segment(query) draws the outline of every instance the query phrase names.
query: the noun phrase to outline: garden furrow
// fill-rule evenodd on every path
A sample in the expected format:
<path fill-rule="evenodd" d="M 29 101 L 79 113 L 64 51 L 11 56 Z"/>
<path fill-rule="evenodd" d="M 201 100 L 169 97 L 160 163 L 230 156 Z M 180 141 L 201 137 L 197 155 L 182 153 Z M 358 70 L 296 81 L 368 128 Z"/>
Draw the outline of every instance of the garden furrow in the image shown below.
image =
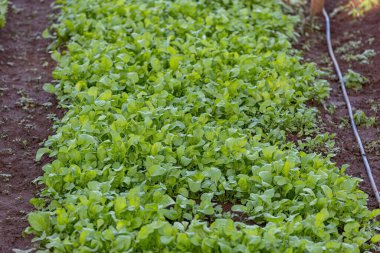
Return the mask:
<path fill-rule="evenodd" d="M 54 62 L 50 60 L 50 56 L 47 51 L 48 41 L 41 37 L 43 30 L 49 25 L 48 17 L 52 12 L 50 7 L 51 1 L 14 0 L 9 3 L 5 26 L 0 31 L 0 162 L 0 252 L 9 253 L 15 248 L 26 249 L 32 246 L 29 238 L 24 238 L 21 233 L 28 225 L 26 218 L 27 213 L 31 211 L 33 207 L 28 201 L 39 191 L 32 181 L 42 174 L 41 164 L 34 161 L 35 154 L 41 143 L 52 133 L 50 130 L 52 123 L 51 117 L 57 112 L 54 96 L 43 91 L 43 84 L 51 80 L 51 73 L 54 67 Z M 7 1 L 0 1 L 2 5 Z M 48 162 L 45 158 L 44 163 Z"/>

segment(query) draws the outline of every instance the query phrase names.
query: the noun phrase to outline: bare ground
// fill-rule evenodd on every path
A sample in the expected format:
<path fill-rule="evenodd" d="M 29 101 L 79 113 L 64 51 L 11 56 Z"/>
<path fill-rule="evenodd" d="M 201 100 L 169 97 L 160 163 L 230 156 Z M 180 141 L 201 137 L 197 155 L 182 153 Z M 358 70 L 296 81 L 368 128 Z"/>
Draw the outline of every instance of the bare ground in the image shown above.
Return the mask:
<path fill-rule="evenodd" d="M 50 22 L 48 17 L 52 12 L 51 5 L 52 1 L 48 0 L 33 1 L 29 0 L 13 0 L 9 9 L 6 26 L 0 30 L 0 170 L 0 252 L 12 252 L 13 248 L 26 249 L 31 247 L 30 238 L 24 238 L 21 233 L 27 226 L 26 214 L 32 210 L 29 200 L 38 192 L 37 186 L 31 182 L 42 174 L 41 163 L 34 163 L 34 156 L 41 143 L 51 132 L 52 120 L 46 117 L 58 113 L 54 97 L 43 91 L 42 87 L 44 83 L 51 80 L 51 74 L 54 66 L 47 51 L 48 41 L 41 38 L 41 34 Z"/>
<path fill-rule="evenodd" d="M 343 73 L 346 73 L 349 68 L 369 79 L 369 83 L 364 85 L 363 88 L 357 91 L 350 89 L 348 91 L 352 105 L 355 110 L 363 110 L 368 117 L 376 117 L 376 125 L 369 127 L 360 126 L 359 130 L 378 187 L 380 187 L 380 7 L 366 14 L 363 18 L 354 18 L 350 16 L 345 12 L 341 12 L 331 18 L 333 45 L 337 52 L 337 57 Z M 369 195 L 368 207 L 372 209 L 378 207 L 365 170 L 351 127 L 348 123 L 348 113 L 340 87 L 337 78 L 332 76 L 335 74 L 332 63 L 328 55 L 325 39 L 325 20 L 321 17 L 317 17 L 314 24 L 314 29 L 306 29 L 306 33 L 298 43 L 298 47 L 304 51 L 305 60 L 317 63 L 319 67 L 327 70 L 331 70 L 331 74 L 327 79 L 330 83 L 332 90 L 330 98 L 326 101 L 325 106 L 319 105 L 321 119 L 323 123 L 323 129 L 328 132 L 336 133 L 336 146 L 340 149 L 336 156 L 333 160 L 340 166 L 347 163 L 350 166 L 346 172 L 350 175 L 364 179 L 359 186 Z M 345 60 L 345 55 L 355 55 L 363 53 L 366 49 L 375 51 L 377 55 L 369 58 L 369 64 L 365 64 L 352 60 Z M 347 3 L 347 0 L 340 0 L 338 1 L 327 1 L 327 10 L 331 13 L 339 6 Z M 330 107 L 336 107 L 335 111 L 332 113 L 325 110 Z M 339 53 L 338 49 L 344 47 L 347 49 L 345 53 Z M 355 44 L 358 46 L 350 47 L 348 43 Z"/>

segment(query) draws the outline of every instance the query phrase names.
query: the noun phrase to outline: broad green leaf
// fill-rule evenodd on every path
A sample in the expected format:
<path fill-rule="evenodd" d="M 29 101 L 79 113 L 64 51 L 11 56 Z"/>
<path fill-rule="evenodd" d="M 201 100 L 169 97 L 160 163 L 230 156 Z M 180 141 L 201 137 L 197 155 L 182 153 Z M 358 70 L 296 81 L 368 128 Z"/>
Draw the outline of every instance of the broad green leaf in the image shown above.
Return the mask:
<path fill-rule="evenodd" d="M 374 235 L 371 239 L 372 244 L 373 243 L 377 243 L 380 242 L 380 234 L 378 234 Z"/>
<path fill-rule="evenodd" d="M 130 236 L 124 235 L 118 235 L 116 238 L 115 242 L 114 240 L 114 249 L 121 252 L 121 251 L 125 251 L 129 249 L 131 247 L 132 241 Z"/>
<path fill-rule="evenodd" d="M 158 204 L 159 204 L 159 208 L 165 208 L 171 205 L 175 204 L 175 202 L 171 197 L 167 195 L 163 195 Z"/>
<path fill-rule="evenodd" d="M 153 69 L 153 70 L 158 71 L 162 70 L 161 69 L 161 63 L 156 57 L 152 57 L 150 60 L 150 63 Z"/>
<path fill-rule="evenodd" d="M 180 56 L 174 55 L 175 56 L 171 56 L 169 63 L 170 64 L 170 68 L 174 70 L 177 70 L 179 66 L 181 58 Z"/>
<path fill-rule="evenodd" d="M 152 226 L 150 225 L 146 225 L 142 227 L 138 233 L 137 238 L 137 240 L 143 240 L 147 238 L 148 238 L 149 235 L 154 232 L 154 230 Z"/>
<path fill-rule="evenodd" d="M 69 220 L 66 210 L 62 208 L 58 208 L 56 212 L 57 216 L 57 221 L 58 225 L 67 225 L 69 222 Z"/>
<path fill-rule="evenodd" d="M 35 160 L 38 161 L 40 161 L 43 155 L 48 154 L 52 151 L 48 148 L 42 148 L 38 149 L 38 150 L 36 154 Z"/>
<path fill-rule="evenodd" d="M 43 85 L 44 92 L 45 91 L 49 93 L 55 93 L 56 90 L 54 85 L 50 83 L 47 83 Z"/>
<path fill-rule="evenodd" d="M 191 162 L 193 160 L 184 156 L 182 156 L 181 159 L 181 164 L 184 166 L 188 166 Z"/>
<path fill-rule="evenodd" d="M 30 213 L 28 216 L 28 221 L 31 227 L 35 230 L 39 232 L 46 231 L 44 232 L 48 232 L 51 230 L 51 226 L 50 215 L 48 212 L 33 212 L 35 213 Z"/>
<path fill-rule="evenodd" d="M 119 214 L 125 210 L 126 210 L 127 205 L 126 198 L 124 197 L 116 197 L 116 199 L 114 201 L 114 209 L 117 215 L 118 214 Z"/>
<path fill-rule="evenodd" d="M 148 168 L 148 172 L 151 176 L 155 177 L 153 176 L 160 176 L 165 174 L 166 173 L 166 169 L 162 167 L 159 165 L 153 165 Z"/>
<path fill-rule="evenodd" d="M 333 199 L 333 193 L 331 189 L 331 188 L 326 185 L 322 185 L 321 187 L 323 191 L 326 196 L 327 197 L 331 199 L 332 197 Z"/>
<path fill-rule="evenodd" d="M 134 84 L 135 84 L 139 81 L 139 77 L 137 73 L 135 72 L 131 72 L 126 76 L 128 76 L 128 80 L 129 80 Z"/>
<path fill-rule="evenodd" d="M 104 71 L 108 71 L 112 68 L 113 64 L 113 62 L 111 58 L 109 56 L 105 55 L 101 58 L 101 66 Z"/>
<path fill-rule="evenodd" d="M 190 190 L 190 191 L 195 192 L 196 192 L 200 191 L 201 187 L 201 182 L 196 182 L 190 179 L 188 181 L 189 186 Z"/>
<path fill-rule="evenodd" d="M 324 221 L 326 221 L 329 217 L 329 213 L 327 209 L 325 208 L 324 207 L 321 211 L 316 214 L 316 219 L 315 224 L 317 227 L 321 227 L 323 225 Z"/>

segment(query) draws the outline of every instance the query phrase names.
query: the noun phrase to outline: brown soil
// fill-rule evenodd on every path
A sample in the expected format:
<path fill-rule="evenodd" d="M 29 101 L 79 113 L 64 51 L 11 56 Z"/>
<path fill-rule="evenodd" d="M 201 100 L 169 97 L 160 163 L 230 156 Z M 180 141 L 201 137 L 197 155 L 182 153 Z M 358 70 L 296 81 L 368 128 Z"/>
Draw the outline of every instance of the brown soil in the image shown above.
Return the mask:
<path fill-rule="evenodd" d="M 371 13 L 367 13 L 363 18 L 354 18 L 342 12 L 332 18 L 332 31 L 333 45 L 335 49 L 339 48 L 349 41 L 361 42 L 360 47 L 354 49 L 350 49 L 347 54 L 358 54 L 367 49 L 373 49 L 378 54 L 371 59 L 369 64 L 363 64 L 353 61 L 346 61 L 342 58 L 343 54 L 336 53 L 344 74 L 349 68 L 359 73 L 368 78 L 370 82 L 363 86 L 362 90 L 356 91 L 349 89 L 348 91 L 352 105 L 355 110 L 363 110 L 367 116 L 373 116 L 377 117 L 377 124 L 373 127 L 359 127 L 359 132 L 366 149 L 367 155 L 376 181 L 380 188 L 380 67 L 380 9 L 375 9 Z M 334 160 L 340 167 L 343 163 L 351 165 L 346 172 L 350 175 L 364 179 L 359 185 L 369 196 L 368 206 L 372 209 L 378 207 L 373 193 L 350 125 L 346 124 L 339 126 L 343 119 L 348 119 L 348 114 L 337 78 L 331 78 L 331 74 L 328 79 L 332 89 L 330 98 L 326 101 L 325 106 L 319 106 L 325 131 L 336 133 L 336 145 L 340 150 Z M 321 29 L 307 29 L 306 36 L 302 36 L 298 47 L 305 49 L 305 45 L 309 46 L 309 50 L 304 50 L 304 55 L 307 61 L 316 62 L 321 68 L 325 68 L 333 71 L 333 66 L 328 56 L 325 39 L 325 30 L 324 19 L 319 16 L 315 22 Z M 337 1 L 327 1 L 327 9 L 330 13 L 337 7 L 347 2 L 341 0 Z M 334 113 L 330 113 L 325 109 L 330 105 L 335 105 L 336 109 Z"/>
<path fill-rule="evenodd" d="M 0 30 L 0 170 L 0 252 L 12 252 L 12 248 L 27 249 L 31 247 L 30 238 L 23 238 L 22 231 L 27 227 L 26 214 L 32 210 L 29 200 L 37 193 L 38 189 L 32 181 L 42 174 L 41 163 L 34 163 L 35 154 L 41 143 L 51 132 L 52 121 L 46 116 L 58 113 L 53 95 L 48 94 L 42 90 L 43 84 L 51 80 L 53 64 L 47 51 L 48 42 L 40 36 L 42 32 L 48 25 L 49 21 L 48 15 L 52 13 L 51 5 L 52 1 L 48 0 L 33 1 L 29 0 L 13 0 L 8 13 L 6 26 Z"/>

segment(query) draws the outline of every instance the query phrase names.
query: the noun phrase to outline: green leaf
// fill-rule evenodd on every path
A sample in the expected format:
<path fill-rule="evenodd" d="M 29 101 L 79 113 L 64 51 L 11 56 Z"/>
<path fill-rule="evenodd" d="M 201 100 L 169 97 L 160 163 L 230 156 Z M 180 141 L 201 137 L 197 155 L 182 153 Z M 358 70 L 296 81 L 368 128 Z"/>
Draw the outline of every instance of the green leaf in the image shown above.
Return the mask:
<path fill-rule="evenodd" d="M 326 221 L 329 217 L 329 213 L 327 209 L 325 208 L 323 208 L 320 212 L 316 214 L 316 219 L 315 224 L 317 227 L 321 227 L 323 225 L 324 221 Z"/>
<path fill-rule="evenodd" d="M 275 181 L 277 185 L 282 186 L 287 184 L 288 182 L 287 178 L 280 176 L 275 176 L 274 178 L 274 182 Z"/>
<path fill-rule="evenodd" d="M 179 233 L 177 236 L 177 247 L 182 250 L 186 250 L 190 248 L 191 244 L 191 241 L 188 235 L 184 233 Z"/>
<path fill-rule="evenodd" d="M 148 172 L 151 176 L 155 177 L 156 176 L 161 176 L 165 174 L 166 173 L 166 169 L 162 167 L 159 165 L 153 165 L 148 168 Z"/>
<path fill-rule="evenodd" d="M 246 206 L 240 205 L 236 205 L 232 206 L 231 210 L 235 212 L 243 212 L 243 213 L 248 211 L 248 208 Z"/>
<path fill-rule="evenodd" d="M 182 156 L 181 159 L 181 164 L 184 166 L 188 166 L 191 162 L 193 160 L 184 156 Z"/>
<path fill-rule="evenodd" d="M 48 148 L 42 148 L 38 149 L 38 150 L 36 154 L 35 160 L 38 161 L 40 161 L 43 155 L 48 154 L 52 153 L 50 152 L 52 151 Z"/>
<path fill-rule="evenodd" d="M 127 205 L 126 198 L 124 197 L 119 197 L 118 195 L 114 201 L 114 209 L 116 214 L 120 214 L 121 213 L 125 210 L 126 210 Z"/>
<path fill-rule="evenodd" d="M 92 136 L 88 134 L 79 134 L 78 137 L 78 143 L 79 145 L 83 145 L 85 147 L 89 147 L 87 146 L 92 145 L 96 143 L 97 142 L 95 138 Z"/>
<path fill-rule="evenodd" d="M 206 176 L 212 179 L 215 183 L 218 182 L 222 175 L 221 171 L 217 168 L 216 167 L 212 167 L 204 171 L 205 176 Z"/>
<path fill-rule="evenodd" d="M 263 171 L 259 172 L 259 175 L 262 180 L 267 183 L 271 183 L 272 179 L 272 175 L 271 172 L 267 171 Z"/>
<path fill-rule="evenodd" d="M 171 69 L 176 70 L 178 69 L 180 63 L 181 57 L 177 55 L 173 55 L 175 56 L 171 56 L 169 61 L 170 67 Z"/>
<path fill-rule="evenodd" d="M 372 244 L 373 243 L 377 243 L 380 242 L 380 234 L 378 234 L 374 235 L 371 239 Z"/>
<path fill-rule="evenodd" d="M 175 204 L 175 202 L 171 197 L 167 195 L 163 195 L 160 200 L 158 204 L 159 204 L 158 207 L 161 208 L 165 208 L 174 204 Z"/>
<path fill-rule="evenodd" d="M 37 209 L 41 209 L 46 205 L 46 201 L 44 199 L 38 198 L 31 198 L 29 202 Z"/>
<path fill-rule="evenodd" d="M 44 231 L 48 233 L 51 229 L 51 225 L 50 216 L 48 212 L 33 212 L 28 215 L 28 221 L 30 225 L 35 231 L 42 232 Z"/>
<path fill-rule="evenodd" d="M 135 72 L 131 72 L 127 74 L 128 80 L 129 80 L 134 84 L 135 84 L 139 81 L 139 77 L 137 73 Z"/>
<path fill-rule="evenodd" d="M 267 160 L 269 160 L 267 161 L 271 160 L 276 149 L 274 146 L 268 146 L 270 147 L 265 147 L 263 150 L 263 157 Z"/>
<path fill-rule="evenodd" d="M 91 234 L 91 230 L 87 228 L 85 229 L 83 229 L 80 233 L 79 237 L 79 241 L 81 245 L 84 245 L 88 237 Z"/>
<path fill-rule="evenodd" d="M 113 62 L 111 58 L 109 56 L 105 55 L 101 58 L 101 66 L 104 71 L 108 71 L 112 68 L 113 64 Z"/>
<path fill-rule="evenodd" d="M 380 209 L 375 209 L 371 211 L 370 218 L 374 218 L 380 215 Z"/>
<path fill-rule="evenodd" d="M 152 57 L 150 61 L 151 67 L 152 65 L 153 70 L 157 71 L 157 72 L 161 70 L 161 63 L 156 57 Z"/>
<path fill-rule="evenodd" d="M 45 29 L 42 33 L 42 37 L 45 39 L 53 38 L 52 37 L 50 33 L 49 34 L 49 29 Z"/>
<path fill-rule="evenodd" d="M 190 191 L 195 192 L 196 192 L 200 191 L 201 187 L 201 182 L 196 182 L 190 179 L 189 178 L 188 182 L 190 189 Z"/>
<path fill-rule="evenodd" d="M 157 142 L 153 144 L 151 150 L 151 154 L 153 155 L 157 155 L 160 151 L 162 148 L 162 144 L 159 142 Z"/>
<path fill-rule="evenodd" d="M 146 225 L 141 228 L 137 235 L 137 240 L 143 240 L 147 238 L 148 238 L 149 235 L 154 232 L 154 231 L 153 227 L 149 224 L 150 225 Z"/>
<path fill-rule="evenodd" d="M 327 198 L 328 197 L 330 199 L 334 198 L 333 197 L 333 193 L 331 189 L 331 188 L 326 185 L 322 185 L 321 187 L 323 191 Z"/>
<path fill-rule="evenodd" d="M 49 83 L 45 83 L 43 86 L 43 90 L 49 93 L 55 93 L 56 91 L 55 86 L 53 84 Z"/>
<path fill-rule="evenodd" d="M 132 241 L 131 237 L 126 235 L 118 235 L 116 238 L 115 242 L 114 240 L 114 247 L 115 251 L 126 251 L 131 248 Z"/>
<path fill-rule="evenodd" d="M 62 208 L 58 208 L 56 212 L 57 216 L 57 223 L 58 225 L 62 225 L 63 226 L 68 224 L 69 222 L 69 220 L 66 210 Z"/>

